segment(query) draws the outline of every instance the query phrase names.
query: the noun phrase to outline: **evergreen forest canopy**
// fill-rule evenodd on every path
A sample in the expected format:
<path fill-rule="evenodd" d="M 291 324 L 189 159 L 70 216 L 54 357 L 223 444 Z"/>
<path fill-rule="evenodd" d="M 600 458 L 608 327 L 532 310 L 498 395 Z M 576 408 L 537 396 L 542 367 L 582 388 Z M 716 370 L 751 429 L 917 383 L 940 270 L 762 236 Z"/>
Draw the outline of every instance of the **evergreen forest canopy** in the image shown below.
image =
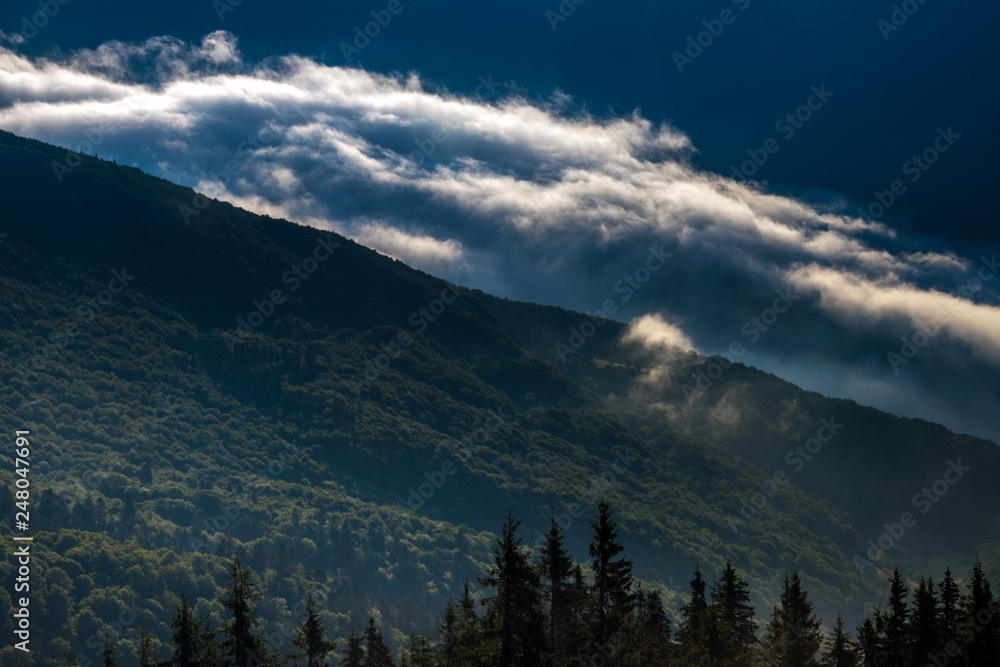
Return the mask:
<path fill-rule="evenodd" d="M 909 586 L 896 569 L 892 574 L 888 604 L 864 620 L 853 637 L 840 614 L 832 626 L 824 630 L 797 572 L 788 575 L 767 623 L 758 622 L 747 583 L 728 561 L 707 595 L 707 583 L 697 565 L 675 632 L 659 590 L 634 585 L 631 561 L 626 558 L 609 505 L 600 501 L 588 550 L 590 578 L 566 550 L 562 529 L 553 516 L 536 559 L 517 534 L 521 522 L 507 515 L 484 575 L 476 581 L 487 593 L 476 602 L 466 580 L 459 600 L 448 600 L 435 638 L 413 633 L 399 650 L 398 663 L 372 613 L 361 632 L 352 624 L 342 652 L 327 636 L 311 590 L 296 610 L 301 622 L 293 628 L 283 628 L 275 637 L 264 634 L 256 606 L 265 597 L 252 573 L 243 568 L 238 557 L 232 558 L 223 597 L 224 621 L 216 630 L 207 616 L 196 620 L 187 595 L 183 592 L 170 626 L 173 631 L 166 659 L 154 637 L 141 630 L 134 651 L 140 667 L 276 666 L 415 667 L 605 665 L 632 667 L 679 665 L 772 665 L 781 667 L 887 665 L 895 667 L 956 664 L 984 666 L 1000 664 L 1000 601 L 977 560 L 963 590 L 947 569 L 940 583 L 922 577 L 910 600 Z M 104 667 L 119 666 L 118 647 L 107 634 L 100 650 Z M 286 653 L 271 647 L 289 645 Z"/>

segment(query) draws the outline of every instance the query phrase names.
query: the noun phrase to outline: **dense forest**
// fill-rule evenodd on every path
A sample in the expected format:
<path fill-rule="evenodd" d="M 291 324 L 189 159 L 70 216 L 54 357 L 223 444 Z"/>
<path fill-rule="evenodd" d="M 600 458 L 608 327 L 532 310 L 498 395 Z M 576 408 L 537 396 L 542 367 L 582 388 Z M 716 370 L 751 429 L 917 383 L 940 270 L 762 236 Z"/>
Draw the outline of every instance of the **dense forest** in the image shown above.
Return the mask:
<path fill-rule="evenodd" d="M 797 573 L 819 616 L 888 633 L 893 570 L 916 592 L 923 573 L 943 582 L 948 564 L 982 562 L 982 577 L 1000 575 L 1000 452 L 993 443 L 810 392 L 737 362 L 692 401 L 683 390 L 720 365 L 718 359 L 680 352 L 665 357 L 623 342 L 624 325 L 608 321 L 564 360 L 555 350 L 587 316 L 560 309 L 514 302 L 443 282 L 346 239 L 205 200 L 188 225 L 180 212 L 196 195 L 188 189 L 88 156 L 57 185 L 50 165 L 67 151 L 0 132 L 0 190 L 7 204 L 0 255 L 0 430 L 32 432 L 32 615 L 37 641 L 30 656 L 4 645 L 1 665 L 100 665 L 106 638 L 123 666 L 168 658 L 184 596 L 199 636 L 223 644 L 233 622 L 233 582 L 239 580 L 260 625 L 251 630 L 278 657 L 290 656 L 311 593 L 316 622 L 341 655 L 354 633 L 366 651 L 377 628 L 392 655 L 425 636 L 434 653 L 451 642 L 439 636 L 451 600 L 456 637 L 500 655 L 506 569 L 528 578 L 520 590 L 545 635 L 517 633 L 533 650 L 556 634 L 553 658 L 590 660 L 595 618 L 615 659 L 637 661 L 608 628 L 647 626 L 657 650 L 697 652 L 692 623 L 725 638 L 708 583 L 704 615 L 690 614 L 689 571 L 739 574 L 755 610 L 770 610 L 787 592 L 785 573 Z M 619 568 L 598 594 L 588 519 L 601 499 L 616 509 L 617 543 L 635 566 Z M 574 564 L 559 585 L 554 615 L 550 576 L 539 572 L 553 514 Z M 915 511 L 910 497 L 936 482 L 927 470 L 947 470 L 951 460 L 972 469 L 924 514 Z M 801 468 L 785 462 L 831 418 L 845 427 Z M 0 633 L 12 638 L 13 570 L 0 565 Z M 511 562 L 498 562 L 496 549 L 515 537 L 513 521 L 496 533 L 504 507 L 519 518 L 523 551 L 507 548 Z M 332 253 L 296 284 L 281 279 L 320 250 Z M 919 517 L 897 540 L 884 536 L 907 510 Z M 10 483 L 0 484 L 0 505 L 15 507 Z M 661 603 L 663 628 L 642 614 Z M 604 600 L 604 616 L 594 616 L 594 595 Z M 763 620 L 755 635 L 766 644 L 769 634 Z M 944 610 L 945 594 L 937 582 L 932 590 Z"/>
<path fill-rule="evenodd" d="M 709 586 L 697 565 L 677 628 L 673 628 L 659 591 L 636 585 L 608 503 L 599 502 L 586 562 L 577 562 L 567 550 L 561 527 L 553 515 L 541 549 L 529 549 L 518 534 L 520 522 L 508 514 L 500 530 L 490 563 L 476 582 L 482 595 L 474 597 L 466 580 L 461 597 L 447 602 L 435 638 L 412 633 L 395 658 L 373 612 L 362 630 L 352 625 L 343 648 L 327 637 L 321 615 L 330 600 L 326 591 L 310 592 L 294 611 L 300 622 L 273 640 L 263 629 L 256 608 L 268 594 L 236 555 L 231 559 L 223 598 L 224 622 L 213 628 L 208 617 L 197 618 L 187 594 L 181 591 L 167 647 L 142 630 L 134 653 L 140 667 L 268 667 L 273 665 L 369 667 L 536 666 L 614 665 L 619 667 L 768 665 L 778 667 L 883 665 L 897 667 L 952 664 L 985 667 L 1000 664 L 1000 603 L 978 561 L 962 587 L 948 569 L 939 583 L 923 576 L 913 591 L 897 570 L 892 575 L 887 606 L 876 610 L 852 634 L 839 614 L 831 627 L 823 627 L 798 573 L 785 574 L 782 592 L 767 621 L 757 621 L 747 582 L 729 562 Z M 107 634 L 100 649 L 104 667 L 119 666 L 118 648 Z"/>

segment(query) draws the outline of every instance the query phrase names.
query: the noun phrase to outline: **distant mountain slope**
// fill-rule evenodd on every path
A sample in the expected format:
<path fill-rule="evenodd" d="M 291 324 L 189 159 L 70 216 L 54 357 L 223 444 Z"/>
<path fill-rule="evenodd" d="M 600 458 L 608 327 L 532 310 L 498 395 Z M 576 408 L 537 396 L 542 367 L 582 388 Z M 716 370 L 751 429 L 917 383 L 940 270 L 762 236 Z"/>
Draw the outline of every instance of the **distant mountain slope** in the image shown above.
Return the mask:
<path fill-rule="evenodd" d="M 85 156 L 60 182 L 51 164 L 67 162 L 66 151 L 0 132 L 0 191 L 5 208 L 0 249 L 0 372 L 4 385 L 0 423 L 9 432 L 27 425 L 47 444 L 35 471 L 50 499 L 42 527 L 56 532 L 74 528 L 142 542 L 149 550 L 202 551 L 219 556 L 239 548 L 262 573 L 277 552 L 288 571 L 269 575 L 284 598 L 299 595 L 307 583 L 348 575 L 352 588 L 389 601 L 389 628 L 419 630 L 468 577 L 479 575 L 498 519 L 509 506 L 522 518 L 530 543 L 552 512 L 565 518 L 572 554 L 584 561 L 595 499 L 606 496 L 620 517 L 625 544 L 641 578 L 666 585 L 674 610 L 696 560 L 704 571 L 719 570 L 727 558 L 748 575 L 762 611 L 772 604 L 786 570 L 801 570 L 823 618 L 842 612 L 855 622 L 885 587 L 874 571 L 898 562 L 907 567 L 965 566 L 984 543 L 996 542 L 1000 454 L 994 444 L 803 391 L 770 375 L 736 364 L 690 403 L 682 388 L 718 362 L 691 354 L 659 359 L 620 341 L 623 324 L 609 322 L 564 363 L 553 351 L 587 316 L 555 308 L 508 301 L 446 283 L 331 233 L 247 213 L 135 170 Z M 859 574 L 853 557 L 912 506 L 910 498 L 960 460 L 971 468 L 892 549 Z M 785 456 L 832 419 L 845 426 L 799 471 Z M 765 493 L 779 468 L 790 477 L 753 516 L 740 515 L 762 484 Z M 351 617 L 331 618 L 333 635 L 345 636 Z M 665 363 L 667 382 L 650 383 L 649 368 Z M 74 608 L 61 623 L 76 624 L 84 610 Z M 268 623 L 277 623 L 282 611 L 269 610 Z"/>

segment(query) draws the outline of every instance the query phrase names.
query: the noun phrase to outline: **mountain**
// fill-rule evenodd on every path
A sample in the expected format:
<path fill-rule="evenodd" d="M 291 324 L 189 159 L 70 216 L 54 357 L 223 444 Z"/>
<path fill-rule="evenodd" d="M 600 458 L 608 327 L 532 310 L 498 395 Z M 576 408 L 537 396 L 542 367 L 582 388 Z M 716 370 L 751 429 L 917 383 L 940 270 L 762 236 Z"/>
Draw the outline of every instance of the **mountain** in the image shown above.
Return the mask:
<path fill-rule="evenodd" d="M 664 589 L 670 610 L 680 607 L 692 568 L 718 572 L 728 559 L 748 577 L 759 610 L 770 609 L 788 571 L 798 570 L 828 624 L 839 611 L 854 623 L 885 596 L 885 576 L 896 565 L 911 577 L 962 568 L 979 556 L 996 572 L 1000 524 L 997 444 L 813 393 L 737 362 L 635 343 L 623 324 L 551 307 L 505 300 L 443 281 L 329 232 L 249 213 L 137 170 L 0 132 L 0 190 L 4 204 L 0 250 L 3 431 L 30 430 L 38 626 L 51 634 L 41 658 L 56 661 L 71 653 L 97 658 L 102 623 L 118 623 L 125 645 L 134 646 L 141 626 L 165 641 L 181 589 L 193 598 L 197 614 L 219 615 L 226 556 L 239 551 L 270 593 L 261 615 L 278 639 L 309 587 L 330 593 L 322 614 L 332 636 L 342 638 L 377 605 L 394 642 L 410 631 L 433 632 L 440 609 L 487 563 L 500 517 L 509 509 L 523 520 L 528 544 L 535 542 L 553 513 L 563 523 L 571 553 L 582 563 L 598 498 L 606 498 L 619 516 L 623 542 L 641 580 Z M 13 490 L 7 485 L 1 499 L 14 506 Z M 4 612 L 4 632 L 13 632 L 11 614 Z"/>

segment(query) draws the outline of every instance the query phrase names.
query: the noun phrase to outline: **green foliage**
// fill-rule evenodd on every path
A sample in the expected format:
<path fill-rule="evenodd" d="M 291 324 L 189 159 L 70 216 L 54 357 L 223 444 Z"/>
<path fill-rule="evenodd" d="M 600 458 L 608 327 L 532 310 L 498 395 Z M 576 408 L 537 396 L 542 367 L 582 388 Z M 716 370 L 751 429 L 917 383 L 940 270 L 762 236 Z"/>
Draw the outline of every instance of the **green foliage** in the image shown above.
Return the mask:
<path fill-rule="evenodd" d="M 520 523 L 508 514 L 497 541 L 492 563 L 478 583 L 494 592 L 483 601 L 488 607 L 483 621 L 482 644 L 479 653 L 486 660 L 486 664 L 504 667 L 526 664 L 540 664 L 545 654 L 545 619 L 541 594 L 541 585 L 538 570 L 530 560 L 529 555 L 516 533 Z"/>
<path fill-rule="evenodd" d="M 335 641 L 331 641 L 326 638 L 324 626 L 317 613 L 311 590 L 307 595 L 306 602 L 305 615 L 300 624 L 295 630 L 294 646 L 303 654 L 306 660 L 306 667 L 327 667 L 326 659 L 328 655 L 335 651 L 337 645 Z"/>
<path fill-rule="evenodd" d="M 821 664 L 827 667 L 857 667 L 859 658 L 859 650 L 857 646 L 852 640 L 848 632 L 842 615 L 838 615 L 831 634 L 826 639 L 826 649 Z"/>
<path fill-rule="evenodd" d="M 784 590 L 772 614 L 763 639 L 763 656 L 766 664 L 778 667 L 806 667 L 817 664 L 816 657 L 822 645 L 822 636 L 818 620 L 813 613 L 813 606 L 802 586 L 801 578 L 798 573 L 793 573 L 790 577 L 786 577 Z"/>

